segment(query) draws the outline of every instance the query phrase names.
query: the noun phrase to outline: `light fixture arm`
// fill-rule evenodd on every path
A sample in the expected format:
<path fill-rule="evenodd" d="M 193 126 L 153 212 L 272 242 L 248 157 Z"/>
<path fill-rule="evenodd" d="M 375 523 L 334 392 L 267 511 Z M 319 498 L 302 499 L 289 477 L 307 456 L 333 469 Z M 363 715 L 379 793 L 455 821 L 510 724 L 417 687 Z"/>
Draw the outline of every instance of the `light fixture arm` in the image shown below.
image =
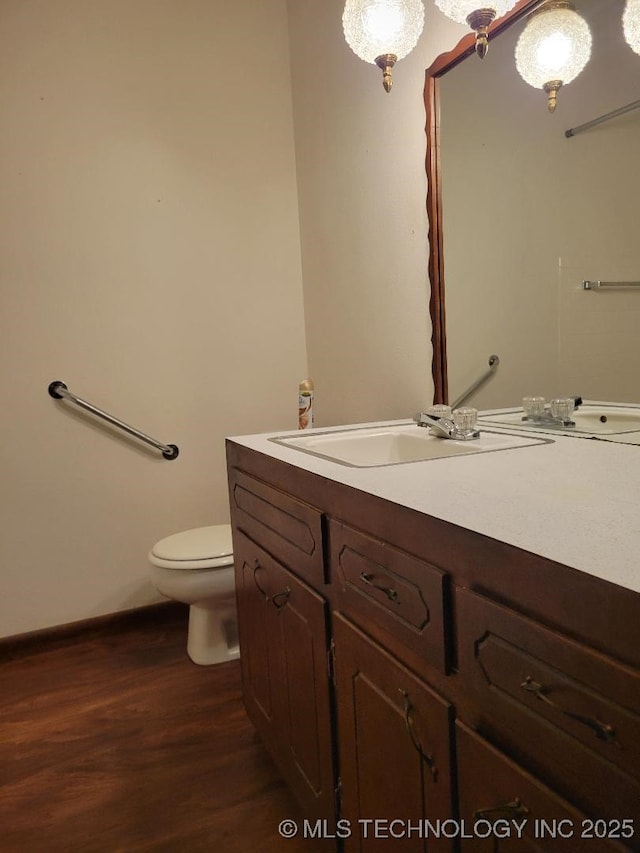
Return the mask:
<path fill-rule="evenodd" d="M 478 57 L 482 59 L 486 56 L 488 49 L 488 28 L 492 24 L 496 17 L 496 10 L 489 8 L 480 8 L 472 12 L 467 16 L 466 20 L 471 29 L 475 31 L 476 35 L 475 49 Z"/>
<path fill-rule="evenodd" d="M 391 71 L 397 60 L 397 55 L 388 53 L 376 57 L 375 62 L 378 67 L 383 71 L 383 85 L 386 92 L 390 93 L 393 83 Z"/>
<path fill-rule="evenodd" d="M 557 103 L 557 93 L 563 84 L 561 80 L 553 80 L 544 84 L 543 88 L 548 96 L 548 110 L 551 114 L 555 111 Z"/>

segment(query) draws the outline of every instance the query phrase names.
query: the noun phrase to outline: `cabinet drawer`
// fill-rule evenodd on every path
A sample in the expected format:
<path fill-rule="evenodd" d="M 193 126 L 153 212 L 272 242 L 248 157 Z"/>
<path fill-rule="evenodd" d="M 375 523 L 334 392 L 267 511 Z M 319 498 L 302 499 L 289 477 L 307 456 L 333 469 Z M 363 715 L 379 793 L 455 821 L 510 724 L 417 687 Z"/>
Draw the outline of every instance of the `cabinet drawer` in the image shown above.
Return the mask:
<path fill-rule="evenodd" d="M 332 519 L 329 526 L 331 578 L 337 589 L 336 594 L 340 609 L 362 627 L 377 636 L 402 658 L 406 649 L 445 673 L 448 665 L 448 645 L 446 641 L 444 613 L 447 589 L 445 573 L 401 550 Z"/>
<path fill-rule="evenodd" d="M 461 723 L 456 722 L 456 741 L 459 770 L 459 794 L 461 825 L 464 829 L 461 850 L 476 853 L 532 853 L 536 851 L 543 853 L 609 853 L 631 849 L 626 839 L 635 829 L 630 822 L 591 820 L 542 783 Z"/>
<path fill-rule="evenodd" d="M 316 585 L 324 583 L 324 566 L 322 542 L 322 514 L 314 508 L 234 468 L 230 478 L 230 493 L 231 511 L 234 528 L 241 531 L 293 571 Z"/>
<path fill-rule="evenodd" d="M 456 590 L 456 608 L 459 642 L 459 674 L 470 683 L 479 712 L 478 725 L 514 746 L 548 777 L 558 777 L 554 787 L 567 785 L 567 775 L 574 776 L 584 802 L 598 816 L 640 819 L 640 672 L 469 590 Z"/>

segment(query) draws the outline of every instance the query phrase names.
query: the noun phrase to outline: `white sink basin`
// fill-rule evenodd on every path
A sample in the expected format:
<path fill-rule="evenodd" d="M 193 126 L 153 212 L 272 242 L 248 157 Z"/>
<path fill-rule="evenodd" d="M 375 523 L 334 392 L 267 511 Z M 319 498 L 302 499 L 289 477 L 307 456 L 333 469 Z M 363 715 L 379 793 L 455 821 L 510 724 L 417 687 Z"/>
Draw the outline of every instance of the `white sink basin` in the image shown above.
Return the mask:
<path fill-rule="evenodd" d="M 429 430 L 411 423 L 394 426 L 351 428 L 344 430 L 320 432 L 314 430 L 308 433 L 272 438 L 272 441 L 303 452 L 355 467 L 375 467 L 517 448 L 549 443 L 549 439 L 543 439 L 483 431 L 479 439 L 462 441 L 440 438 L 432 435 Z"/>
<path fill-rule="evenodd" d="M 539 429 L 547 431 L 560 431 L 564 433 L 577 433 L 593 435 L 613 435 L 631 432 L 640 431 L 640 407 L 584 403 L 571 415 L 576 427 L 560 428 L 528 421 L 522 421 L 523 413 L 522 409 L 491 413 L 480 417 L 479 422 L 487 424 L 504 425 L 529 429 Z"/>

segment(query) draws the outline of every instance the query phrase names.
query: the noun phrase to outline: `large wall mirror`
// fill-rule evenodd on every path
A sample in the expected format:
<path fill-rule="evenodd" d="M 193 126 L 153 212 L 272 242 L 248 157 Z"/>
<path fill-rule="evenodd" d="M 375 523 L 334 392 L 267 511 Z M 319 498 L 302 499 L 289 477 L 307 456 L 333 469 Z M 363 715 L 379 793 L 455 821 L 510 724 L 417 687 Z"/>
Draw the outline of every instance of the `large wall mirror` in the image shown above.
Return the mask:
<path fill-rule="evenodd" d="M 469 402 L 481 409 L 518 404 L 524 395 L 554 396 L 572 394 L 598 400 L 640 403 L 640 109 L 632 109 L 571 135 L 565 133 L 640 100 L 640 58 L 625 42 L 622 29 L 623 0 L 576 0 L 576 8 L 589 23 L 593 36 L 592 56 L 583 73 L 559 92 L 556 113 L 548 113 L 545 93 L 526 84 L 515 69 L 514 52 L 518 35 L 541 0 L 523 0 L 492 29 L 488 55 L 482 61 L 473 54 L 473 36 L 465 37 L 454 51 L 438 58 L 426 75 L 428 205 L 430 232 L 431 315 L 433 326 L 435 401 L 455 400 L 486 368 L 490 354 L 500 355 L 499 368 Z M 625 282 L 625 287 L 584 290 L 584 281 Z"/>

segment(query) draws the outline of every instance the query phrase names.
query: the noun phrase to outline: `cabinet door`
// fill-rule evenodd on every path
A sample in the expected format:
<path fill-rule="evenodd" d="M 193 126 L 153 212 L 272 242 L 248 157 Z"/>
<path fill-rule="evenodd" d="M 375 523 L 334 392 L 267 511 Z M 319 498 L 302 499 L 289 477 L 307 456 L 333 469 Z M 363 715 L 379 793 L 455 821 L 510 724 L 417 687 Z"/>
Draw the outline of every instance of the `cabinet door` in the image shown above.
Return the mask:
<path fill-rule="evenodd" d="M 245 707 L 269 751 L 309 817 L 332 820 L 335 809 L 327 646 L 326 604 L 322 598 L 248 538 L 239 533 L 235 541 L 235 557 L 239 631 Z"/>
<path fill-rule="evenodd" d="M 395 853 L 417 853 L 421 851 L 451 851 L 453 842 L 445 838 L 424 838 L 424 820 L 444 821 L 452 818 L 451 759 L 451 706 L 344 618 L 336 615 L 334 623 L 336 688 L 339 740 L 339 760 L 342 801 L 341 818 L 348 820 L 351 833 L 344 846 L 349 853 L 388 849 L 391 844 Z"/>

